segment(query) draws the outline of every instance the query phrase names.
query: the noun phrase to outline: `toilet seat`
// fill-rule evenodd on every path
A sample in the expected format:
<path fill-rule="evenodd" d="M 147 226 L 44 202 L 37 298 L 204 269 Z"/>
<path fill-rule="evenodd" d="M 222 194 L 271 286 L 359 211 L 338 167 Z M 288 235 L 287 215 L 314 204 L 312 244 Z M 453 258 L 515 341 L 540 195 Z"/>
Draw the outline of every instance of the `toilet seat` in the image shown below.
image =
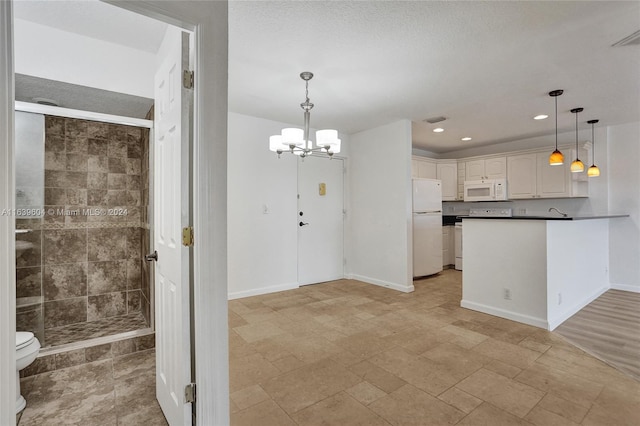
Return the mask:
<path fill-rule="evenodd" d="M 16 350 L 18 350 L 23 348 L 27 346 L 33 342 L 35 338 L 34 334 L 31 332 L 16 332 Z"/>

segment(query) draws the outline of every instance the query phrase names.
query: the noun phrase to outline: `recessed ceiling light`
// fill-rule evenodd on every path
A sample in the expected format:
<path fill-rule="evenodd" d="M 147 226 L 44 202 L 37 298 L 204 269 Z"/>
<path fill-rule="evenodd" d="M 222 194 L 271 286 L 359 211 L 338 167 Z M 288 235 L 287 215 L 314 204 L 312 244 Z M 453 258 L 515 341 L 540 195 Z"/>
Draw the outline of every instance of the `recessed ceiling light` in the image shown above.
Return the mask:
<path fill-rule="evenodd" d="M 444 132 L 444 129 L 442 128 L 437 128 L 433 129 L 433 132 L 440 133 L 440 132 Z"/>
<path fill-rule="evenodd" d="M 469 141 L 473 139 L 470 137 L 464 137 L 460 140 L 465 141 Z"/>
<path fill-rule="evenodd" d="M 536 116 L 535 115 L 534 120 L 542 120 L 548 118 L 548 115 L 542 114 Z"/>

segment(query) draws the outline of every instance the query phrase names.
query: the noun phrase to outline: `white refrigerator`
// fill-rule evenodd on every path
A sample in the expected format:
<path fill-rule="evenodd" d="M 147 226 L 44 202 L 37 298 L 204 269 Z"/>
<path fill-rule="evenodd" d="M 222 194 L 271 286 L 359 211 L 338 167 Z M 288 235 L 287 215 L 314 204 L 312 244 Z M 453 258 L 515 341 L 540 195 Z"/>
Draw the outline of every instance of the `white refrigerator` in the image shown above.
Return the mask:
<path fill-rule="evenodd" d="M 413 191 L 412 203 L 413 239 L 413 277 L 419 277 L 435 274 L 443 270 L 442 251 L 442 189 L 440 180 L 428 179 L 413 179 L 412 185 Z"/>

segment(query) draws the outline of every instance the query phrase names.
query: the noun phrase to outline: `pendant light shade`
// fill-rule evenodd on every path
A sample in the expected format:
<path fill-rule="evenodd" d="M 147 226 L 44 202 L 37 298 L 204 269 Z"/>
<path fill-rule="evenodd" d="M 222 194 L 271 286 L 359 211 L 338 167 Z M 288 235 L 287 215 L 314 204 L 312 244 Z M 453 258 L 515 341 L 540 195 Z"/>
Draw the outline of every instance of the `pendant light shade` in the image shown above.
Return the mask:
<path fill-rule="evenodd" d="M 562 165 L 564 162 L 564 157 L 562 153 L 558 149 L 558 128 L 557 119 L 558 115 L 557 110 L 557 97 L 563 94 L 563 90 L 556 90 L 549 92 L 549 96 L 554 97 L 555 103 L 555 149 L 549 158 L 549 165 Z"/>
<path fill-rule="evenodd" d="M 572 173 L 584 172 L 585 168 L 584 164 L 582 162 L 579 158 L 578 151 L 579 150 L 578 145 L 578 113 L 582 112 L 584 108 L 575 108 L 570 111 L 576 115 L 576 158 L 571 164 L 570 169 Z"/>
<path fill-rule="evenodd" d="M 594 124 L 598 123 L 600 121 L 596 119 L 597 120 L 589 120 L 587 123 L 591 124 L 592 128 L 592 165 L 588 168 L 587 173 L 588 177 L 596 177 L 600 176 L 600 172 L 599 168 L 595 165 L 595 141 Z"/>

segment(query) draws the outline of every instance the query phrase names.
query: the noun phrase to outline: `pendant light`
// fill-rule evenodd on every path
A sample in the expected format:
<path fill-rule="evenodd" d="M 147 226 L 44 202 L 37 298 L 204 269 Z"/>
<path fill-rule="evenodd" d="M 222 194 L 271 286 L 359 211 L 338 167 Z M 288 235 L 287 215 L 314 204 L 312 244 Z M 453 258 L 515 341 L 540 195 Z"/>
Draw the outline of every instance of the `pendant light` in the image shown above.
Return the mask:
<path fill-rule="evenodd" d="M 598 123 L 600 121 L 596 119 L 594 120 L 589 120 L 587 123 L 591 124 L 592 128 L 592 165 L 588 168 L 587 173 L 588 177 L 596 177 L 600 176 L 600 172 L 599 168 L 595 165 L 595 143 L 594 128 L 594 124 Z"/>
<path fill-rule="evenodd" d="M 579 148 L 578 147 L 578 113 L 582 112 L 584 108 L 575 108 L 570 111 L 576 115 L 576 158 L 571 164 L 570 169 L 572 173 L 584 172 L 585 166 L 579 158 L 578 153 Z"/>
<path fill-rule="evenodd" d="M 558 122 L 557 101 L 557 97 L 563 94 L 563 90 L 555 90 L 550 92 L 549 91 L 549 96 L 554 97 L 555 101 L 555 149 L 549 158 L 549 164 L 553 166 L 554 165 L 562 165 L 564 160 L 564 156 L 558 149 Z"/>

